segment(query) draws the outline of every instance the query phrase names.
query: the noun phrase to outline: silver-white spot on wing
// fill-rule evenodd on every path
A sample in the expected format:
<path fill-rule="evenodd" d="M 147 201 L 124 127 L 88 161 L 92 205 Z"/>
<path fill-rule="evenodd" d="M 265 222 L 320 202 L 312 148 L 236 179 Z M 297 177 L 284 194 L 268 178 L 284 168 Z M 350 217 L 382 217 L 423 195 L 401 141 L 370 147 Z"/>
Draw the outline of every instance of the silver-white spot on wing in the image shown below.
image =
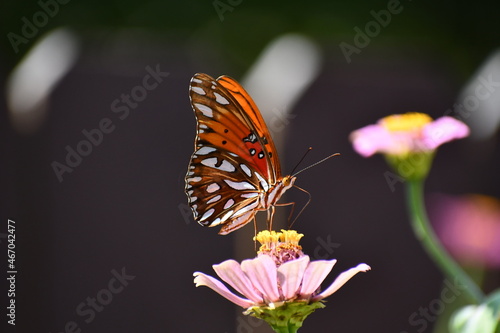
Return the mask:
<path fill-rule="evenodd" d="M 201 164 L 210 167 L 223 171 L 229 172 L 233 172 L 237 169 L 231 164 L 228 161 L 224 160 L 222 162 L 219 166 L 216 166 L 217 162 L 218 164 L 218 160 L 215 156 L 211 158 L 207 158 L 201 161 Z"/>
<path fill-rule="evenodd" d="M 232 199 L 228 199 L 223 208 L 226 209 L 230 208 L 234 203 L 235 201 Z"/>
<path fill-rule="evenodd" d="M 208 193 L 212 193 L 220 189 L 220 187 L 217 183 L 213 183 L 209 185 L 208 185 L 206 189 L 206 190 Z"/>
<path fill-rule="evenodd" d="M 206 155 L 217 150 L 216 148 L 205 146 L 203 146 L 195 152 L 195 154 L 200 155 Z"/>
<path fill-rule="evenodd" d="M 196 93 L 200 95 L 206 95 L 206 93 L 201 87 L 195 86 L 191 86 L 191 90 Z"/>
<path fill-rule="evenodd" d="M 268 184 L 261 175 L 257 172 L 255 172 L 255 174 L 259 180 L 261 185 L 265 192 L 267 192 L 269 188 L 269 185 Z"/>
<path fill-rule="evenodd" d="M 210 226 L 216 226 L 220 224 L 221 222 L 221 218 L 219 217 L 217 218 L 210 223 Z"/>
<path fill-rule="evenodd" d="M 229 104 L 229 101 L 225 98 L 216 92 L 214 92 L 214 94 L 216 98 L 216 102 L 222 105 L 226 105 Z"/>
<path fill-rule="evenodd" d="M 201 222 L 205 220 L 212 215 L 215 211 L 215 210 L 216 209 L 212 208 L 208 210 L 207 210 L 200 219 L 199 222 Z"/>
<path fill-rule="evenodd" d="M 210 204 L 218 201 L 223 197 L 220 195 L 218 195 L 216 196 L 206 202 L 208 203 L 206 204 Z"/>
<path fill-rule="evenodd" d="M 245 193 L 241 194 L 241 197 L 244 198 L 252 198 L 257 196 L 260 194 L 257 192 L 251 192 L 249 193 Z"/>
<path fill-rule="evenodd" d="M 251 170 L 244 164 L 240 164 L 240 166 L 241 168 L 248 177 L 251 177 Z"/>
<path fill-rule="evenodd" d="M 193 197 L 189 197 L 189 199 L 190 203 L 191 203 L 195 202 L 198 198 L 194 196 Z"/>
<path fill-rule="evenodd" d="M 195 82 L 200 84 L 203 82 L 201 80 L 196 78 L 192 78 L 192 80 L 190 81 Z"/>
<path fill-rule="evenodd" d="M 245 213 L 252 210 L 258 206 L 259 205 L 259 201 L 257 200 L 253 202 L 244 207 L 239 210 L 235 212 L 233 217 L 237 217 L 244 214 Z"/>
<path fill-rule="evenodd" d="M 224 182 L 233 189 L 238 190 L 256 190 L 256 188 L 250 183 L 245 181 L 239 182 L 235 182 L 228 179 L 224 179 Z"/>
<path fill-rule="evenodd" d="M 202 177 L 192 177 L 194 178 L 189 178 L 185 179 L 188 180 L 186 181 L 190 183 L 194 182 L 198 182 L 202 180 Z"/>
<path fill-rule="evenodd" d="M 221 223 L 225 222 L 227 219 L 231 217 L 234 211 L 235 210 L 231 210 L 225 214 L 224 215 L 221 219 Z"/>
<path fill-rule="evenodd" d="M 207 117 L 212 118 L 213 116 L 213 112 L 211 108 L 203 104 L 198 103 L 194 103 L 194 106 L 199 109 L 202 113 L 204 115 Z"/>

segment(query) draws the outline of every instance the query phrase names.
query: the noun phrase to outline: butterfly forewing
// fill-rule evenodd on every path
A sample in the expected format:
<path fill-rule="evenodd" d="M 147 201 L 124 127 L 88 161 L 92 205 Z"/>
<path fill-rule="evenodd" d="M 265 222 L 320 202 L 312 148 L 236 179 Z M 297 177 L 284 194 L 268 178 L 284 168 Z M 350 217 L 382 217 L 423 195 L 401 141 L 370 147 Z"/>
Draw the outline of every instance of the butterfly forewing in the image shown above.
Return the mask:
<path fill-rule="evenodd" d="M 226 76 L 221 76 L 217 80 L 231 95 L 239 107 L 239 111 L 250 129 L 255 133 L 263 150 L 264 159 L 258 158 L 256 162 L 260 165 L 265 164 L 269 171 L 269 180 L 274 184 L 281 176 L 281 171 L 279 158 L 269 131 L 264 120 L 263 119 L 259 110 L 252 99 L 249 95 L 238 82 L 231 78 Z"/>
<path fill-rule="evenodd" d="M 281 177 L 279 160 L 271 137 L 257 107 L 251 98 L 236 81 L 226 76 L 222 76 L 216 80 L 205 74 L 197 74 L 191 79 L 190 92 L 191 103 L 197 120 L 197 135 L 195 141 L 195 150 L 192 156 L 186 177 L 186 193 L 196 221 L 203 225 L 212 226 L 222 224 L 221 234 L 226 234 L 248 223 L 261 208 L 260 196 L 266 193 Z"/>

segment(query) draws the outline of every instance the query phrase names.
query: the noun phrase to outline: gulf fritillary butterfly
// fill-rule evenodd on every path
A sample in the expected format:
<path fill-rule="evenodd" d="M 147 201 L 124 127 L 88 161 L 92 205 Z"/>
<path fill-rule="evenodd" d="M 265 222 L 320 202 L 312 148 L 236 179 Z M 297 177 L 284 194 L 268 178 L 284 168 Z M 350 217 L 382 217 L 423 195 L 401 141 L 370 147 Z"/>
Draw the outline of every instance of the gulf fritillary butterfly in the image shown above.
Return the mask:
<path fill-rule="evenodd" d="M 272 222 L 275 206 L 285 191 L 293 186 L 296 176 L 282 176 L 277 152 L 268 129 L 254 101 L 238 82 L 227 76 L 222 76 L 215 80 L 210 75 L 197 73 L 190 81 L 190 98 L 197 122 L 197 134 L 195 140 L 195 150 L 191 158 L 185 181 L 185 190 L 196 221 L 203 226 L 212 226 L 223 225 L 218 234 L 225 235 L 242 227 L 251 221 L 258 211 L 268 211 L 268 223 Z"/>

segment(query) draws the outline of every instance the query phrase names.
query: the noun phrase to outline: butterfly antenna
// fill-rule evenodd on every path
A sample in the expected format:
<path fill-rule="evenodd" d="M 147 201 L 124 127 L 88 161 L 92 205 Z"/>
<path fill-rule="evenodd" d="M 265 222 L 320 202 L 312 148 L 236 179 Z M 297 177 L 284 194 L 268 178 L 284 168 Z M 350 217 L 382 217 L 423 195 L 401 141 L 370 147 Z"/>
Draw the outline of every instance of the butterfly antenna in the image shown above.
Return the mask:
<path fill-rule="evenodd" d="M 302 157 L 292 170 L 293 171 L 289 174 L 293 174 L 294 172 L 301 163 L 305 158 L 308 153 L 312 150 L 312 147 L 309 147 L 307 151 L 306 151 Z"/>
<path fill-rule="evenodd" d="M 294 174 L 292 174 L 292 177 L 294 177 L 300 173 L 317 165 L 324 162 L 325 161 L 335 156 L 339 156 L 341 154 L 339 153 L 334 153 L 311 165 L 299 171 Z"/>

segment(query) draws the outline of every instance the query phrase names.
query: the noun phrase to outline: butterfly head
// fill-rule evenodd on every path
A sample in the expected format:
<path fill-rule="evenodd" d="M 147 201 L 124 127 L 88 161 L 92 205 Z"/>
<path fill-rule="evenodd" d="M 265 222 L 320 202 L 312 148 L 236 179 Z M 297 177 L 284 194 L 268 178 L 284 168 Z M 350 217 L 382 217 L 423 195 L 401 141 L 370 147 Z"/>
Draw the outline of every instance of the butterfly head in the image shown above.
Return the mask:
<path fill-rule="evenodd" d="M 296 179 L 296 177 L 292 175 L 287 175 L 282 178 L 282 183 L 284 187 L 284 190 L 288 190 L 289 189 L 293 186 Z"/>

